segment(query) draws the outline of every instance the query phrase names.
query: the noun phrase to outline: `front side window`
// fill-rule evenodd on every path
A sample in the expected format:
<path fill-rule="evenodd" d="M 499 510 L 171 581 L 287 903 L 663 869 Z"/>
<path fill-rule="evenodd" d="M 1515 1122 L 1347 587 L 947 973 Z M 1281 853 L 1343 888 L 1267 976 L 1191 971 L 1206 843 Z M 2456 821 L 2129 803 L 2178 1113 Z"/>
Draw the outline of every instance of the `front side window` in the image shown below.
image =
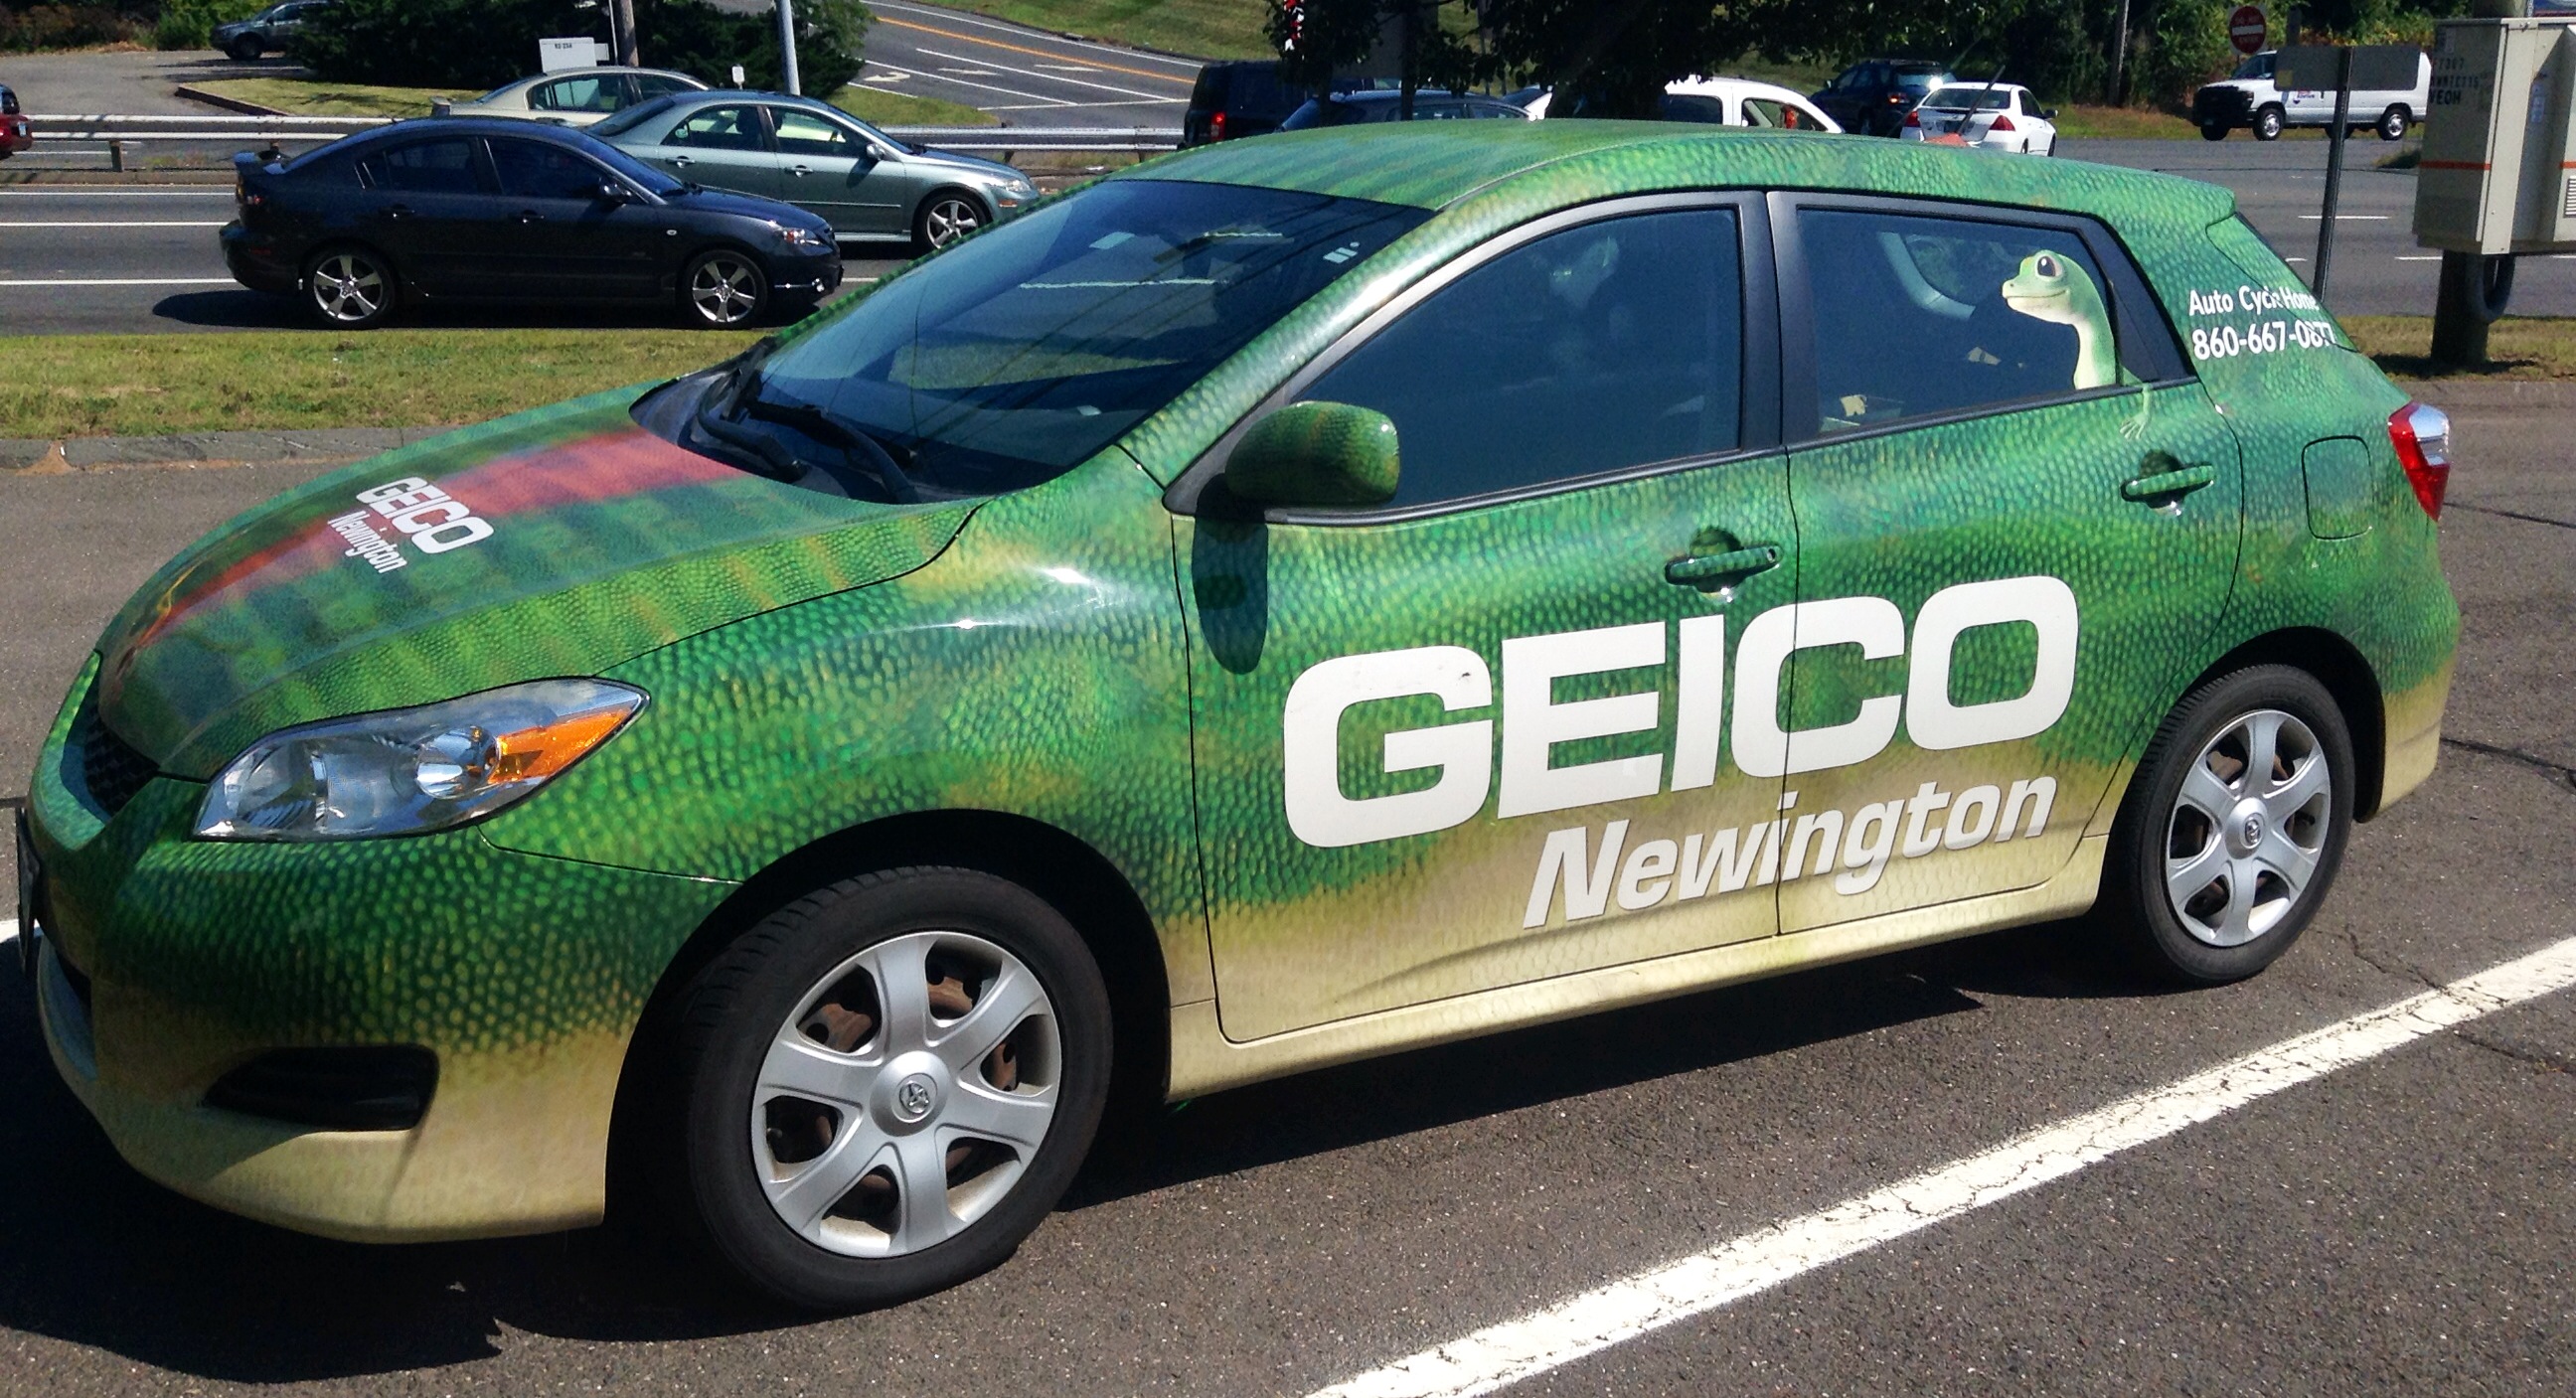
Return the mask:
<path fill-rule="evenodd" d="M 631 76 L 637 87 L 638 92 L 646 99 L 678 93 L 699 90 L 684 80 L 668 75 L 640 74 Z"/>
<path fill-rule="evenodd" d="M 1385 412 L 1396 425 L 1401 466 L 1395 507 L 1441 502 L 1732 450 L 1740 441 L 1742 311 L 1736 214 L 1724 208 L 1620 216 L 1554 233 L 1499 255 L 1434 293 L 1306 386 L 1299 398 L 1357 405 Z"/>
<path fill-rule="evenodd" d="M 676 125 L 664 139 L 664 145 L 700 149 L 754 152 L 765 149 L 765 138 L 758 109 L 750 106 L 728 106 L 700 109 Z"/>
<path fill-rule="evenodd" d="M 575 153 L 547 143 L 507 138 L 493 138 L 489 145 L 502 192 L 515 198 L 587 201 L 596 198 L 602 185 L 611 181 L 608 173 Z"/>
<path fill-rule="evenodd" d="M 774 107 L 771 112 L 775 124 L 777 145 L 780 152 L 786 154 L 848 158 L 858 155 L 858 144 L 852 133 L 827 119 L 809 112 Z"/>
<path fill-rule="evenodd" d="M 428 193 L 480 193 L 481 188 L 471 139 L 458 137 L 410 143 L 368 158 L 363 164 L 371 184 L 375 188 Z"/>
<path fill-rule="evenodd" d="M 1998 406 L 2139 380 L 2121 365 L 2111 287 L 2078 234 L 2071 230 L 1984 220 L 1809 208 L 1796 215 L 1809 297 L 1818 432 L 1829 434 L 1901 419 Z"/>

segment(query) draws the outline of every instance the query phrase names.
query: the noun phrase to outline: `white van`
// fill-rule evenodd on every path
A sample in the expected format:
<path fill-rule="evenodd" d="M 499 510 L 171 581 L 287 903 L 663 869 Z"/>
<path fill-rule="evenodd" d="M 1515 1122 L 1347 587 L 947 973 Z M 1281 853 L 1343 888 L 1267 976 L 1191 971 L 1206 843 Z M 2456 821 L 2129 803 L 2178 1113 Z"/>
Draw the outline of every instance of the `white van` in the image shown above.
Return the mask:
<path fill-rule="evenodd" d="M 2324 127 L 2332 124 L 2335 95 L 2331 90 L 2280 90 L 2273 85 L 2277 50 L 2265 50 L 2245 59 L 2228 79 L 2197 89 L 2192 114 L 2205 140 L 2223 140 L 2232 129 L 2249 128 L 2258 140 L 2275 140 L 2287 126 Z M 2427 109 L 2431 76 L 2430 57 L 2419 53 L 2414 85 L 2402 90 L 2354 90 L 2347 114 L 2352 129 L 2370 126 L 2386 141 L 2400 140 Z"/>

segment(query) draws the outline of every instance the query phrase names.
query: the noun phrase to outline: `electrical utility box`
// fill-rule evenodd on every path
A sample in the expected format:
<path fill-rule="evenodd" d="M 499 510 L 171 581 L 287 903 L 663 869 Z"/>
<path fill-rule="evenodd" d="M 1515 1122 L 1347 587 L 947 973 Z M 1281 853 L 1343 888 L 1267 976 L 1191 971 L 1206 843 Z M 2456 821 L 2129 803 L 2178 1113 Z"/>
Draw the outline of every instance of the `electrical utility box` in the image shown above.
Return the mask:
<path fill-rule="evenodd" d="M 2414 231 L 2421 246 L 2473 254 L 2576 251 L 2576 126 L 2570 119 L 2576 96 L 2576 21 L 2569 18 L 2447 19 L 2436 25 L 2430 101 L 2417 184 Z"/>

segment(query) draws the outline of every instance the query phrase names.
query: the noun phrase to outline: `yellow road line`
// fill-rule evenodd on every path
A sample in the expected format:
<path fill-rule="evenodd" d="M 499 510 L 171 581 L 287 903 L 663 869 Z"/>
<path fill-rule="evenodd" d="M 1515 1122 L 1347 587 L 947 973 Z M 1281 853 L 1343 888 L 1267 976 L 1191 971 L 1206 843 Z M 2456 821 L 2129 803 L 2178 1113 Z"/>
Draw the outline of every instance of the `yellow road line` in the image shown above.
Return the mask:
<path fill-rule="evenodd" d="M 1068 57 L 1063 52 L 1043 50 L 969 35 L 921 24 L 879 16 L 876 21 L 878 25 L 911 29 L 966 43 L 979 44 L 1024 54 L 1061 61 Z M 1195 78 L 1182 78 L 1172 74 L 1132 68 L 1084 59 L 1083 66 L 1190 86 Z"/>

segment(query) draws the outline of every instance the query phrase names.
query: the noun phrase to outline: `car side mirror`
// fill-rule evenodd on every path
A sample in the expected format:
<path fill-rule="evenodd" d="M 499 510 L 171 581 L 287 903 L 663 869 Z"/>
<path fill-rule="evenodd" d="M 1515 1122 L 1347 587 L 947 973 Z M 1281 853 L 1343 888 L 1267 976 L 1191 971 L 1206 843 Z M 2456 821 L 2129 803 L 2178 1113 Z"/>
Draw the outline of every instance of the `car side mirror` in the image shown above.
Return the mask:
<path fill-rule="evenodd" d="M 2057 109 L 2049 108 L 2040 109 L 2039 115 L 2042 120 L 2053 120 L 2057 115 Z"/>
<path fill-rule="evenodd" d="M 623 204 L 633 202 L 635 193 L 624 184 L 614 181 L 603 181 L 595 190 L 595 197 L 602 202 Z"/>
<path fill-rule="evenodd" d="M 1371 409 L 1330 402 L 1304 402 L 1282 408 L 1253 425 L 1238 442 L 1226 461 L 1222 477 L 1230 493 L 1248 502 L 1268 506 L 1333 506 L 1382 504 L 1395 496 L 1400 473 L 1397 430 L 1387 415 Z"/>

